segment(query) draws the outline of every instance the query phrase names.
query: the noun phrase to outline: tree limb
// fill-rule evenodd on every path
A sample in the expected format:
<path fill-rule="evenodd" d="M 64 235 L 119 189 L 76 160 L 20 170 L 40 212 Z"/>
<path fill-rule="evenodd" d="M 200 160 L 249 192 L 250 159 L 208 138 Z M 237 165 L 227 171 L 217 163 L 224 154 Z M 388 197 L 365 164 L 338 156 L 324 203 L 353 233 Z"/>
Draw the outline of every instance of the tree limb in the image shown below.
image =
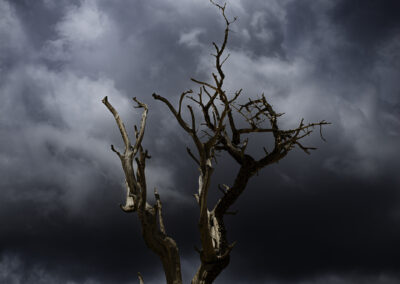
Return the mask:
<path fill-rule="evenodd" d="M 136 108 L 144 108 L 141 120 L 140 129 L 135 126 L 135 145 L 132 146 L 125 127 L 118 113 L 105 97 L 102 101 L 113 115 L 120 130 L 121 135 L 125 145 L 125 150 L 123 155 L 111 146 L 112 151 L 116 153 L 120 159 L 125 176 L 125 181 L 127 192 L 125 205 L 120 205 L 121 209 L 126 213 L 136 212 L 141 224 L 143 238 L 147 246 L 158 255 L 163 265 L 167 284 L 182 284 L 180 258 L 176 242 L 170 237 L 166 233 L 165 227 L 162 215 L 162 205 L 159 195 L 155 189 L 156 204 L 152 206 L 147 203 L 147 191 L 145 171 L 146 159 L 150 158 L 147 151 L 143 149 L 142 145 L 145 129 L 148 111 L 147 105 L 135 98 L 133 99 L 137 104 Z M 143 284 L 143 279 L 140 273 L 138 273 L 139 282 Z M 133 164 L 134 158 L 136 163 L 136 173 Z M 135 158 L 138 152 L 139 156 Z"/>

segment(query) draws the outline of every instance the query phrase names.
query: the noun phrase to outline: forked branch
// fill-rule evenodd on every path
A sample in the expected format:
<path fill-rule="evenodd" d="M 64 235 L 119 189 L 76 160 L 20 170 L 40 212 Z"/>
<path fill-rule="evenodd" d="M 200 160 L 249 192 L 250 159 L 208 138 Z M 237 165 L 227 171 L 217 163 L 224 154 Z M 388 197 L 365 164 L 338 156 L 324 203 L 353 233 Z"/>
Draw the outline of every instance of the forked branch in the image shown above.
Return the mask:
<path fill-rule="evenodd" d="M 136 98 L 132 99 L 137 103 L 135 107 L 143 109 L 141 121 L 139 129 L 135 126 L 135 136 L 136 140 L 133 147 L 130 141 L 127 131 L 118 113 L 105 96 L 102 101 L 112 114 L 120 130 L 121 135 L 125 145 L 125 150 L 123 154 L 117 151 L 114 146 L 111 146 L 112 151 L 116 153 L 120 159 L 125 176 L 125 181 L 127 193 L 125 205 L 121 205 L 123 212 L 137 212 L 141 225 L 143 237 L 147 246 L 158 255 L 163 265 L 167 283 L 170 284 L 182 284 L 180 260 L 177 244 L 172 238 L 167 236 L 162 214 L 162 206 L 159 194 L 156 190 L 154 191 L 156 202 L 153 206 L 147 202 L 147 189 L 145 172 L 146 160 L 150 158 L 147 151 L 143 149 L 142 145 L 145 129 L 148 111 L 147 105 L 141 102 Z M 143 276 L 138 272 L 139 283 L 143 283 Z M 134 166 L 134 160 L 136 165 Z"/>

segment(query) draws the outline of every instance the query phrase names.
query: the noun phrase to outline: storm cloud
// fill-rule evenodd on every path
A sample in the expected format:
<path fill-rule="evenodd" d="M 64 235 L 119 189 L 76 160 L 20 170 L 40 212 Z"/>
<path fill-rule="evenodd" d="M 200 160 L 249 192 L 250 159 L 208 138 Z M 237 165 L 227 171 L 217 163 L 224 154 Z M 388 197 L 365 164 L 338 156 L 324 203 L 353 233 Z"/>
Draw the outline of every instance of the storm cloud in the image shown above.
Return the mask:
<path fill-rule="evenodd" d="M 181 252 L 184 282 L 189 282 L 200 261 L 192 246 L 199 244 L 197 229 L 198 212 L 192 196 L 196 189 L 198 170 L 186 153 L 185 145 L 192 146 L 166 107 L 152 99 L 151 94 L 155 92 L 175 102 L 181 92 L 195 87 L 189 78 L 208 80 L 213 70 L 212 41 L 221 42 L 225 22 L 208 0 L 177 1 L 167 0 L 73 0 L 0 0 L 0 283 L 136 283 L 136 272 L 141 271 L 146 283 L 164 283 L 162 268 L 157 257 L 144 246 L 136 216 L 122 213 L 118 205 L 124 198 L 123 174 L 117 158 L 110 150 L 110 144 L 122 145 L 118 129 L 101 100 L 106 95 L 118 110 L 130 130 L 140 119 L 140 112 L 134 108 L 131 98 L 135 96 L 150 106 L 145 144 L 152 157 L 147 166 L 149 188 L 157 187 L 163 201 L 167 231 L 176 239 Z M 215 283 L 329 283 L 333 284 L 370 283 L 390 284 L 400 282 L 400 161 L 400 22 L 398 1 L 292 0 L 245 1 L 231 0 L 227 2 L 227 15 L 239 19 L 233 24 L 228 45 L 229 59 L 224 66 L 228 95 L 243 87 L 244 97 L 255 97 L 263 93 L 278 112 L 286 113 L 280 122 L 283 127 L 293 127 L 303 118 L 307 121 L 325 120 L 333 123 L 322 132 L 328 142 L 321 141 L 317 132 L 306 141 L 319 149 L 309 156 L 296 149 L 279 163 L 266 168 L 251 180 L 246 191 L 235 206 L 240 214 L 226 217 L 229 239 L 237 242 L 228 267 Z M 237 167 L 228 157 L 221 157 L 214 174 L 213 189 L 219 183 L 230 184 Z M 263 135 L 250 140 L 251 151 L 260 156 L 268 138 Z M 209 198 L 219 197 L 216 189 Z"/>

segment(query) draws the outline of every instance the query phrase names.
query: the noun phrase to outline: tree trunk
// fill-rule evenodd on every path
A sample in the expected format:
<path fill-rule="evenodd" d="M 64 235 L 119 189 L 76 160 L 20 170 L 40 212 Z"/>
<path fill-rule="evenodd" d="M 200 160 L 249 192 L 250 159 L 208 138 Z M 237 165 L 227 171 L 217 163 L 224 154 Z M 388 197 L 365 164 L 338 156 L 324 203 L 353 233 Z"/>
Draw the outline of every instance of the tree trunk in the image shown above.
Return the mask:
<path fill-rule="evenodd" d="M 145 211 L 137 211 L 142 224 L 142 234 L 146 244 L 150 249 L 158 255 L 162 263 L 167 284 L 182 284 L 180 257 L 178 247 L 174 240 L 166 234 L 161 214 L 161 203 L 159 199 L 158 193 L 155 194 L 157 202 L 156 208 L 147 205 Z M 157 223 L 157 217 L 158 216 L 159 220 Z"/>

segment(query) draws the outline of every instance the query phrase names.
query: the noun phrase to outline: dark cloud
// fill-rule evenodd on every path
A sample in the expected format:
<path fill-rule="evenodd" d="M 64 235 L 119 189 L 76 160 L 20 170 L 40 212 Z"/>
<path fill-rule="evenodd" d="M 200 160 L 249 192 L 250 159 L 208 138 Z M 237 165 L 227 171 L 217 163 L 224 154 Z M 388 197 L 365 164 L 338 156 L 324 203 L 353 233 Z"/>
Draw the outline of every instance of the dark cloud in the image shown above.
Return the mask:
<path fill-rule="evenodd" d="M 387 1 L 380 1 L 376 0 L 362 1 L 357 0 L 355 1 L 339 1 L 335 8 L 333 9 L 331 14 L 335 22 L 342 28 L 344 33 L 352 43 L 357 44 L 362 48 L 368 49 L 381 43 L 381 41 L 391 37 L 395 34 L 399 32 L 400 22 L 396 12 L 400 7 L 398 1 L 391 0 Z"/>
<path fill-rule="evenodd" d="M 400 232 L 397 223 L 399 218 L 395 214 L 398 203 L 397 183 L 380 179 L 367 183 L 362 180 L 354 180 L 338 178 L 333 182 L 330 174 L 319 172 L 320 179 L 306 180 L 302 179 L 300 184 L 291 188 L 287 186 L 276 185 L 267 192 L 262 193 L 263 199 L 251 198 L 252 210 L 241 208 L 241 217 L 247 221 L 239 227 L 232 223 L 234 235 L 241 236 L 243 231 L 252 236 L 245 237 L 252 240 L 250 245 L 248 242 L 242 250 L 247 250 L 251 247 L 252 254 L 245 260 L 240 257 L 232 261 L 238 268 L 246 266 L 250 275 L 282 277 L 287 280 L 306 279 L 311 275 L 317 275 L 321 273 L 332 273 L 332 267 L 335 267 L 335 272 L 339 275 L 357 271 L 362 274 L 373 274 L 377 272 L 392 274 L 397 273 L 399 251 L 396 240 Z M 386 189 L 376 190 L 382 183 L 386 184 Z M 255 269 L 261 261 L 264 266 L 262 270 Z M 256 225 L 260 219 L 264 220 L 261 227 Z M 259 251 L 268 252 L 263 255 L 258 255 Z M 240 254 L 240 247 L 235 253 Z M 258 191 L 264 190 L 259 186 Z"/>
<path fill-rule="evenodd" d="M 93 0 L 71 1 L 0 1 L 0 171 L 0 283 L 131 283 L 136 281 L 136 272 L 141 271 L 147 283 L 164 283 L 163 274 L 157 257 L 144 245 L 136 216 L 122 213 L 117 205 L 124 197 L 122 172 L 117 158 L 109 149 L 110 144 L 121 145 L 119 134 L 111 116 L 100 102 L 106 94 L 130 128 L 140 115 L 132 106 L 130 98 L 135 95 L 150 105 L 147 133 L 144 142 L 153 157 L 148 164 L 149 188 L 157 187 L 163 200 L 167 230 L 177 240 L 181 253 L 185 283 L 189 282 L 200 260 L 192 248 L 199 243 L 196 222 L 198 214 L 192 195 L 197 187 L 197 169 L 186 154 L 185 145 L 192 145 L 165 107 L 150 97 L 155 91 L 173 100 L 184 90 L 195 87 L 190 81 L 190 77 L 208 80 L 212 66 L 212 41 L 220 42 L 224 24 L 218 13 L 207 1 L 113 1 Z M 263 171 L 251 181 L 247 190 L 235 206 L 240 214 L 226 218 L 229 240 L 238 242 L 232 254 L 231 263 L 216 283 L 373 283 L 390 284 L 399 282 L 400 236 L 399 156 L 398 147 L 400 140 L 399 26 L 397 1 L 271 1 L 229 1 L 227 10 L 228 16 L 238 16 L 238 20 L 233 26 L 228 48 L 231 56 L 225 67 L 228 94 L 242 87 L 246 96 L 255 96 L 264 92 L 278 112 L 285 112 L 280 125 L 292 128 L 303 116 L 307 121 L 324 119 L 334 123 L 323 131 L 328 143 L 321 142 L 317 134 L 306 142 L 320 148 L 310 156 L 296 150 L 283 161 Z M 213 189 L 219 183 L 230 183 L 237 166 L 228 157 L 221 157 L 214 174 Z M 249 141 L 250 152 L 258 155 L 269 138 L 265 135 Z M 209 200 L 215 200 L 220 194 L 213 190 Z"/>

